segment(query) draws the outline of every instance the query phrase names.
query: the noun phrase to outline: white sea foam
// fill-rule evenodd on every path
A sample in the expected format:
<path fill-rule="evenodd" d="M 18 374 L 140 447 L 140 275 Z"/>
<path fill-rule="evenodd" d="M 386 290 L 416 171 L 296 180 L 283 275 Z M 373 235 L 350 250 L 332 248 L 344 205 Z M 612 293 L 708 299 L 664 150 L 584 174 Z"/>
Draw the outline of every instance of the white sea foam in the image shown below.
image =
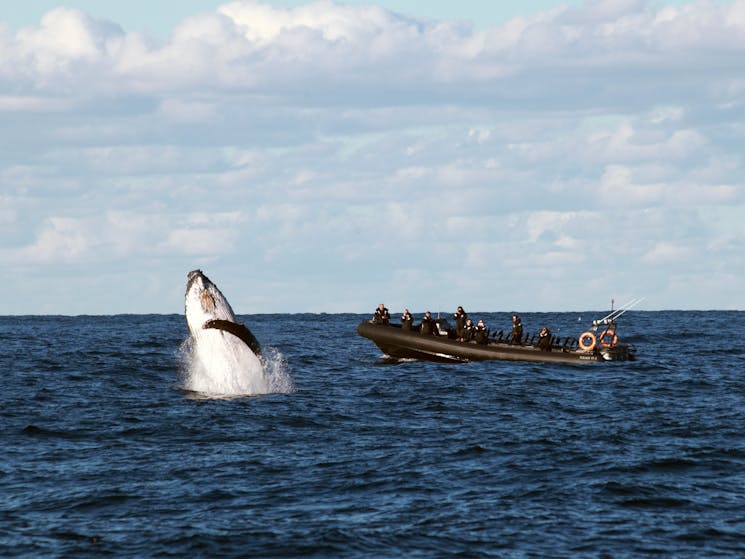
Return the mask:
<path fill-rule="evenodd" d="M 264 348 L 260 358 L 253 354 L 241 340 L 229 340 L 230 334 L 214 330 L 201 335 L 198 344 L 191 337 L 182 344 L 179 354 L 183 379 L 182 388 L 206 398 L 216 398 L 259 395 L 274 393 L 289 393 L 294 391 L 294 383 L 287 364 L 280 352 L 273 348 Z M 225 343 L 230 345 L 230 351 L 225 350 Z M 209 340 L 213 337 L 221 337 L 222 339 Z"/>
<path fill-rule="evenodd" d="M 288 364 L 281 353 L 276 348 L 268 347 L 263 349 L 261 359 L 268 384 L 270 393 L 290 393 L 295 391 L 294 381 L 290 373 Z"/>

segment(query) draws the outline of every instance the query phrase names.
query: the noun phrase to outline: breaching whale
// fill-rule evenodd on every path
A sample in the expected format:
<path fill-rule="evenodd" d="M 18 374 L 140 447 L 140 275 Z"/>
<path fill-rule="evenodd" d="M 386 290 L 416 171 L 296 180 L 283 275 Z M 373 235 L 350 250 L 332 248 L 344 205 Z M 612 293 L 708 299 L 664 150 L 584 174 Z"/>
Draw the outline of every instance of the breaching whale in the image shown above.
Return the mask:
<path fill-rule="evenodd" d="M 185 300 L 185 315 L 190 336 L 190 368 L 185 388 L 198 392 L 231 395 L 242 394 L 262 394 L 270 392 L 260 357 L 260 346 L 255 337 L 245 325 L 238 322 L 228 301 L 214 283 L 200 270 L 194 270 L 188 273 Z"/>

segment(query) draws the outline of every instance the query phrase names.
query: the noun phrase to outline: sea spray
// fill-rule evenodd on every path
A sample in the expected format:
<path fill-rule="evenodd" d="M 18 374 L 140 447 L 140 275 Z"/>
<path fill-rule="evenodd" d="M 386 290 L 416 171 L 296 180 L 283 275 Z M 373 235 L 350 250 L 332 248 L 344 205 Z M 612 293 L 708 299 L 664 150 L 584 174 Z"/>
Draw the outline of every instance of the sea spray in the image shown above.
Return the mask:
<path fill-rule="evenodd" d="M 277 349 L 270 347 L 264 347 L 261 358 L 265 376 L 268 382 L 270 393 L 290 393 L 295 391 L 294 382 L 287 363 L 282 354 Z"/>
<path fill-rule="evenodd" d="M 234 397 L 275 393 L 289 393 L 294 391 L 294 383 L 287 364 L 281 353 L 274 348 L 265 347 L 262 356 L 257 359 L 238 360 L 234 355 L 215 350 L 201 340 L 199 344 L 194 344 L 192 338 L 187 338 L 179 348 L 178 355 L 182 376 L 182 389 L 198 394 L 202 397 L 215 398 Z"/>

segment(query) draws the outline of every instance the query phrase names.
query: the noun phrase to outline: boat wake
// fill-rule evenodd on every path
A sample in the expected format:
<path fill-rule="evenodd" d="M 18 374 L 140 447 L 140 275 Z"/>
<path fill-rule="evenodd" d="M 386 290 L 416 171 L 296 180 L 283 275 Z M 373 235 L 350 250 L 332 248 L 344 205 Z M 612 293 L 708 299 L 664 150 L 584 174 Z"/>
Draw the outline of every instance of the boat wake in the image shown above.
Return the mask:
<path fill-rule="evenodd" d="M 375 363 L 377 365 L 395 365 L 403 363 L 416 362 L 420 360 L 416 358 L 409 358 L 407 357 L 403 358 L 393 357 L 383 353 Z"/>

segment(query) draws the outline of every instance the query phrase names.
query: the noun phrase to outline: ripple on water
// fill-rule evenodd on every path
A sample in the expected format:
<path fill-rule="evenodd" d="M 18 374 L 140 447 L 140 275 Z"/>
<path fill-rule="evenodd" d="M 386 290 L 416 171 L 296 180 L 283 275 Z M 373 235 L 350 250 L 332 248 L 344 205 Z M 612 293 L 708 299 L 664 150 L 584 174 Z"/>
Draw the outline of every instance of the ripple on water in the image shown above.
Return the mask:
<path fill-rule="evenodd" d="M 639 350 L 639 362 L 582 367 L 512 363 L 386 363 L 375 346 L 354 334 L 360 315 L 260 315 L 243 317 L 279 369 L 291 371 L 292 387 L 255 398 L 200 399 L 180 388 L 178 350 L 187 334 L 182 316 L 112 317 L 0 317 L 1 363 L 6 379 L 0 410 L 6 453 L 0 467 L 4 502 L 0 543 L 7 557 L 309 556 L 386 557 L 414 556 L 579 557 L 736 557 L 745 553 L 745 487 L 743 479 L 745 406 L 744 347 L 739 340 L 724 342 L 706 329 L 727 330 L 743 313 L 631 313 L 625 326 Z M 561 332 L 576 330 L 576 314 L 526 314 L 524 324 L 556 323 Z M 484 314 L 489 324 L 509 324 L 507 313 Z M 684 331 L 685 346 L 671 352 L 674 331 Z"/>

